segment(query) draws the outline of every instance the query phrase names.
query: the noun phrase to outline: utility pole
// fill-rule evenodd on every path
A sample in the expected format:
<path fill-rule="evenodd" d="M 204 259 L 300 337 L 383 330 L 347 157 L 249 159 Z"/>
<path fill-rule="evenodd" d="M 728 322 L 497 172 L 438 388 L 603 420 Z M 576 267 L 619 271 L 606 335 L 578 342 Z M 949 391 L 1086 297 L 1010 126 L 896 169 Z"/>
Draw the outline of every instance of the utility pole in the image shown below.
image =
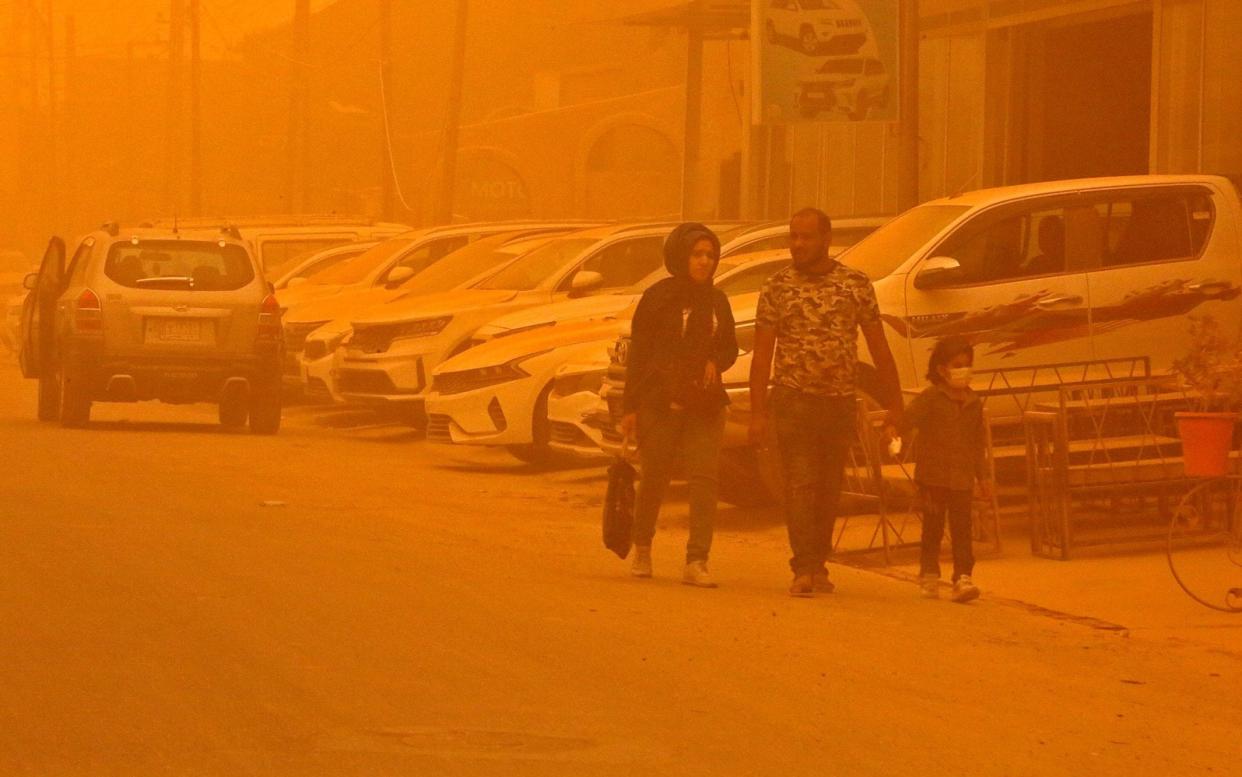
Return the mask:
<path fill-rule="evenodd" d="M 393 158 L 390 131 L 391 126 L 392 88 L 391 72 L 392 42 L 392 0 L 380 0 L 380 54 L 381 84 L 384 91 L 382 108 L 384 112 L 381 128 L 380 186 L 381 192 L 381 215 L 386 220 L 391 220 L 394 215 L 394 186 L 395 166 Z"/>
<path fill-rule="evenodd" d="M 904 211 L 919 204 L 920 164 L 919 131 L 919 31 L 918 0 L 901 0 L 899 5 L 900 73 L 900 101 L 899 116 L 898 211 Z"/>
<path fill-rule="evenodd" d="M 450 88 L 445 131 L 442 176 L 435 212 L 435 223 L 446 224 L 453 220 L 454 212 L 457 165 L 464 84 L 464 72 L 467 41 L 468 0 L 457 0 L 457 17 L 450 80 Z"/>
<path fill-rule="evenodd" d="M 165 206 L 172 206 L 173 216 L 179 215 L 181 187 L 181 150 L 183 119 L 182 63 L 184 55 L 185 22 L 184 5 L 185 0 L 171 0 L 170 10 L 168 91 L 166 139 L 166 162 L 164 196 Z"/>
<path fill-rule="evenodd" d="M 58 113 L 56 109 L 57 88 L 56 79 L 56 54 L 54 12 L 55 8 L 53 0 L 45 0 L 45 31 L 48 63 L 47 143 L 48 153 L 48 171 L 47 210 L 48 218 L 53 231 L 59 229 L 59 198 L 55 195 L 60 180 L 58 150 Z"/>
<path fill-rule="evenodd" d="M 308 142 L 309 40 L 310 0 L 295 0 L 290 80 L 290 105 L 288 135 L 287 206 L 289 212 L 294 213 L 307 208 L 309 188 L 308 163 Z"/>
<path fill-rule="evenodd" d="M 67 117 L 75 115 L 79 74 L 76 41 L 76 21 L 74 15 L 70 14 L 65 19 L 65 64 L 63 76 L 63 98 L 64 112 Z M 58 188 L 62 191 L 60 206 L 63 213 L 69 214 L 69 218 L 75 221 L 79 218 L 78 205 L 77 177 L 70 173 L 77 168 L 74 152 L 76 146 L 73 128 L 77 126 L 75 122 L 64 121 L 64 168 L 67 174 L 63 178 L 64 183 Z"/>
<path fill-rule="evenodd" d="M 697 185 L 698 181 L 702 126 L 703 66 L 705 17 L 703 0 L 692 0 L 689 8 L 688 41 L 685 98 L 682 204 L 681 209 L 683 219 L 691 218 L 696 208 Z"/>
<path fill-rule="evenodd" d="M 201 12 L 200 0 L 189 0 L 190 74 L 190 200 L 189 208 L 191 215 L 202 216 L 201 101 Z"/>

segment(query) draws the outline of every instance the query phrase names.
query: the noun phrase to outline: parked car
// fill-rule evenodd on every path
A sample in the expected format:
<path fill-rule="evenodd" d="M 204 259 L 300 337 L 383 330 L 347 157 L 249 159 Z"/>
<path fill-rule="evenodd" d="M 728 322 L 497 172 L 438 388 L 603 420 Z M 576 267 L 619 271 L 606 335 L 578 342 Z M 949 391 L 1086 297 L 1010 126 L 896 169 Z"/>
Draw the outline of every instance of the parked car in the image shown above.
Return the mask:
<path fill-rule="evenodd" d="M 522 460 L 542 460 L 548 457 L 550 437 L 548 402 L 559 368 L 604 350 L 626 329 L 642 291 L 668 274 L 662 269 L 646 278 L 632 293 L 594 298 L 628 302 L 626 308 L 591 317 L 579 310 L 573 319 L 561 317 L 567 303 L 558 303 L 512 314 L 505 319 L 527 318 L 527 326 L 512 326 L 517 333 L 493 338 L 443 362 L 434 372 L 432 391 L 427 399 L 428 439 L 435 442 L 506 447 Z M 731 298 L 753 296 L 774 271 L 790 263 L 788 250 L 768 252 L 743 263 L 725 259 L 718 271 L 716 286 Z"/>
<path fill-rule="evenodd" d="M 870 27 L 866 17 L 853 0 L 767 0 L 766 34 L 770 43 L 795 47 L 807 55 L 856 53 L 870 37 Z"/>
<path fill-rule="evenodd" d="M 1039 183 L 978 191 L 930 202 L 906 212 L 842 255 L 841 261 L 865 272 L 873 281 L 889 341 L 903 388 L 921 389 L 930 351 L 944 335 L 962 335 L 976 343 L 976 370 L 1029 367 L 1146 357 L 1154 373 L 1166 372 L 1189 347 L 1188 315 L 1211 315 L 1230 332 L 1242 325 L 1242 276 L 1238 224 L 1242 211 L 1236 188 L 1227 178 L 1195 175 L 1102 178 Z M 624 371 L 625 342 L 621 338 L 603 390 L 614 403 Z M 748 391 L 741 388 L 729 413 L 736 427 L 747 425 Z M 864 361 L 860 366 L 860 391 L 877 396 L 875 369 Z M 752 479 L 772 469 L 761 462 Z M 754 461 L 771 453 L 751 451 Z M 619 420 L 619 407 L 612 405 L 613 420 Z M 1098 378 L 1109 377 L 1101 365 Z"/>
<path fill-rule="evenodd" d="M 170 403 L 218 402 L 220 422 L 230 427 L 249 423 L 253 432 L 272 435 L 280 428 L 280 310 L 248 242 L 214 231 L 139 229 L 122 231 L 115 226 L 86 235 L 78 244 L 67 264 L 64 241 L 53 238 L 37 273 L 27 276 L 26 285 L 31 292 L 25 307 L 20 361 L 24 376 L 39 381 L 38 415 L 41 420 L 60 420 L 66 427 L 87 425 L 93 402 L 133 402 L 152 399 Z"/>
<path fill-rule="evenodd" d="M 283 307 L 288 313 L 313 300 L 339 296 L 352 290 L 375 288 L 395 289 L 444 257 L 486 236 L 529 230 L 554 230 L 580 229 L 589 226 L 578 222 L 532 222 L 462 224 L 414 230 L 384 241 L 362 254 L 313 277 L 307 283 L 283 290 L 277 295 Z"/>
<path fill-rule="evenodd" d="M 3 321 L 0 325 L 0 341 L 6 349 L 12 352 L 16 352 L 18 340 L 21 304 L 25 296 L 23 285 L 25 277 L 32 271 L 32 265 L 24 253 L 14 250 L 0 250 L 0 304 L 3 315 Z"/>
<path fill-rule="evenodd" d="M 308 215 L 279 215 L 267 217 L 228 218 L 160 219 L 146 226 L 172 231 L 225 228 L 237 238 L 248 241 L 267 278 L 278 279 L 308 256 L 332 247 L 354 242 L 379 240 L 411 231 L 408 225 L 380 222 L 362 216 Z"/>
<path fill-rule="evenodd" d="M 273 283 L 277 291 L 283 290 L 291 285 L 296 286 L 309 282 L 315 277 L 344 262 L 354 259 L 377 245 L 377 241 L 363 241 L 343 244 L 314 253 L 295 266 Z"/>
<path fill-rule="evenodd" d="M 286 325 L 286 347 L 298 356 L 294 375 L 312 396 L 340 402 L 345 400 L 336 388 L 334 374 L 341 362 L 340 347 L 352 333 L 351 317 L 391 300 L 409 300 L 422 295 L 431 295 L 474 286 L 526 253 L 543 245 L 561 233 L 539 232 L 504 233 L 483 238 L 447 256 L 409 280 L 396 290 L 374 289 L 359 290 L 352 294 L 311 303 L 298 311 Z"/>
<path fill-rule="evenodd" d="M 346 353 L 337 374 L 337 388 L 347 400 L 354 403 L 410 406 L 414 417 L 421 415 L 432 372 L 442 361 L 469 347 L 477 329 L 491 320 L 511 312 L 569 298 L 611 292 L 630 287 L 663 264 L 663 241 L 672 226 L 664 224 L 602 227 L 564 235 L 523 256 L 486 281 L 471 289 L 380 305 L 352 321 L 353 334 L 343 347 Z"/>
<path fill-rule="evenodd" d="M 872 110 L 886 107 L 892 97 L 891 84 L 892 78 L 879 58 L 874 56 L 846 56 L 830 58 L 816 65 L 810 73 L 800 80 L 797 101 L 800 113 L 806 118 L 814 118 L 823 112 L 833 111 L 846 114 L 852 120 L 863 120 L 868 118 Z"/>

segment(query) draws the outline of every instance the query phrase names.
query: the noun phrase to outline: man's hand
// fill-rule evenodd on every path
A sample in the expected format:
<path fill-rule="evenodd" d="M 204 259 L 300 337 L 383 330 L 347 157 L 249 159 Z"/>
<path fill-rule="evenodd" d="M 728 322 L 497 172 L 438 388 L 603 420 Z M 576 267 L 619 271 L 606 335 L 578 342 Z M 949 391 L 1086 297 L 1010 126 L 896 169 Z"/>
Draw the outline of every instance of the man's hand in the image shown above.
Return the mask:
<path fill-rule="evenodd" d="M 624 440 L 632 442 L 636 441 L 637 423 L 637 413 L 627 413 L 621 419 L 617 427 L 618 431 L 622 436 Z"/>

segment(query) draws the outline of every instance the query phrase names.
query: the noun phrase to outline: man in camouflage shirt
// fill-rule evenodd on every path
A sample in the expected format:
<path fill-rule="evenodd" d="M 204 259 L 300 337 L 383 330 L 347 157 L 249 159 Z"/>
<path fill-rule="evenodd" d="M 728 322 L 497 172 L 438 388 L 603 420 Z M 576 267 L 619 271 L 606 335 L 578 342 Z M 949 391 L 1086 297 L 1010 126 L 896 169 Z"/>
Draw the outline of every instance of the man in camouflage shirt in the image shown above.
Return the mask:
<path fill-rule="evenodd" d="M 766 445 L 770 425 L 775 432 L 784 471 L 786 516 L 793 555 L 790 563 L 795 577 L 790 592 L 797 597 L 833 591 L 825 563 L 831 551 L 833 531 L 848 451 L 855 438 L 856 392 L 860 384 L 856 337 L 861 328 L 875 366 L 875 379 L 865 388 L 889 407 L 890 423 L 898 422 L 902 407 L 896 366 L 883 331 L 877 299 L 868 276 L 830 258 L 831 222 L 824 212 L 806 208 L 791 219 L 790 242 L 793 263 L 770 278 L 763 288 L 758 305 L 750 386 L 752 443 Z"/>

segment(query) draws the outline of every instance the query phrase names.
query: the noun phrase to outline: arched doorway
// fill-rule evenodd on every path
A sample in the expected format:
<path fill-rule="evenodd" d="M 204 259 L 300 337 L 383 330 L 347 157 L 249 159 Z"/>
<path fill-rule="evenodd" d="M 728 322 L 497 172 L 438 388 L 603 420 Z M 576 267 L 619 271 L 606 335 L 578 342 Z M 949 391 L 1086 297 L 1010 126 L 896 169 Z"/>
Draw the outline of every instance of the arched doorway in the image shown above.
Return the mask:
<path fill-rule="evenodd" d="M 587 218 L 618 219 L 667 218 L 676 216 L 680 210 L 681 170 L 678 149 L 662 132 L 640 124 L 627 123 L 616 125 L 600 135 L 591 146 L 586 157 L 583 214 Z"/>

